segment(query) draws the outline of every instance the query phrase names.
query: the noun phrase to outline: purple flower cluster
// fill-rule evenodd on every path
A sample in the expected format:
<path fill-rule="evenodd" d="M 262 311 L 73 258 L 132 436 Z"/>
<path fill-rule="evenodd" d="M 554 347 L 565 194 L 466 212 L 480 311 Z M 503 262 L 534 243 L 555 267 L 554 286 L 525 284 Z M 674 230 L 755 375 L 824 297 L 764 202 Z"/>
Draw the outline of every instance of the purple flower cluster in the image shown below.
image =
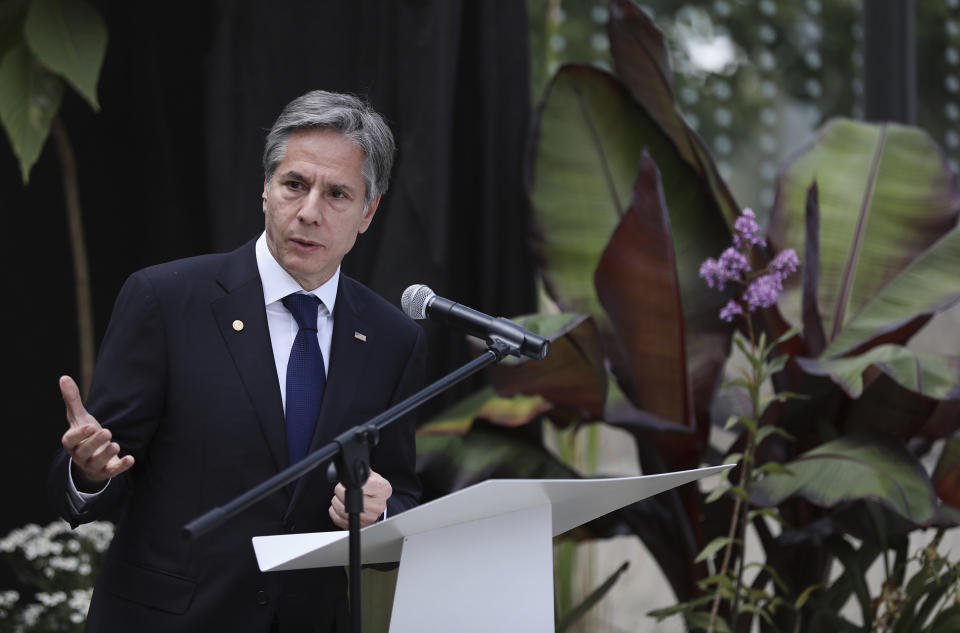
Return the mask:
<path fill-rule="evenodd" d="M 774 306 L 783 288 L 783 283 L 787 276 L 796 271 L 799 266 L 799 259 L 793 249 L 787 249 L 779 253 L 764 270 L 753 275 L 747 254 L 753 246 L 765 245 L 760 228 L 751 209 L 745 209 L 735 222 L 734 245 L 726 249 L 719 259 L 709 258 L 702 263 L 699 273 L 710 287 L 723 291 L 727 282 L 739 283 L 747 287 L 740 298 L 731 300 L 720 310 L 720 319 L 730 322 L 738 315 L 744 314 L 744 308 L 750 312 L 762 307 Z"/>
<path fill-rule="evenodd" d="M 734 245 L 739 249 L 747 250 L 754 245 L 765 246 L 765 240 L 760 236 L 761 230 L 760 226 L 756 221 L 755 214 L 751 208 L 745 208 L 735 222 Z"/>
<path fill-rule="evenodd" d="M 709 258 L 702 263 L 700 270 L 700 276 L 705 279 L 709 287 L 716 287 L 720 290 L 724 289 L 727 282 L 740 280 L 743 274 L 751 270 L 748 258 L 734 247 L 728 247 L 718 260 Z"/>

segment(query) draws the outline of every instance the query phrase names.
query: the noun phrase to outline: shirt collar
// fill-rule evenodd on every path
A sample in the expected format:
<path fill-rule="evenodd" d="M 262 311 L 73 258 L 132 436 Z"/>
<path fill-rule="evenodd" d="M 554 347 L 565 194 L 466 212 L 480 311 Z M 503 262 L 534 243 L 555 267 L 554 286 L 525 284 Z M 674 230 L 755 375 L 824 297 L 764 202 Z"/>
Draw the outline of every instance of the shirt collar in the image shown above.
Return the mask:
<path fill-rule="evenodd" d="M 298 282 L 277 262 L 267 246 L 265 232 L 257 239 L 255 247 L 257 265 L 264 293 L 265 305 L 278 301 L 290 294 L 298 292 L 305 292 Z M 321 300 L 327 309 L 329 314 L 333 314 L 338 289 L 340 274 L 340 265 L 331 278 L 319 287 L 309 292 Z"/>

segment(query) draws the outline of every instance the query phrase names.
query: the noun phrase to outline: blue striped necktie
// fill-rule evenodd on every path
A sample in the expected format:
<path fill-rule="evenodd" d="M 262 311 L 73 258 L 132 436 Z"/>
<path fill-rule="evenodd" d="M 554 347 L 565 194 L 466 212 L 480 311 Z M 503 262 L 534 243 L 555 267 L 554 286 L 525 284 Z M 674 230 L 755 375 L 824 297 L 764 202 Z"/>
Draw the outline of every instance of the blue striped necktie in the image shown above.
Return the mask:
<path fill-rule="evenodd" d="M 313 295 L 296 293 L 282 299 L 284 306 L 291 312 L 299 327 L 288 361 L 286 381 L 286 430 L 289 460 L 291 465 L 304 458 L 308 451 L 319 414 L 326 380 L 323 356 L 317 339 L 317 323 L 320 300 Z"/>

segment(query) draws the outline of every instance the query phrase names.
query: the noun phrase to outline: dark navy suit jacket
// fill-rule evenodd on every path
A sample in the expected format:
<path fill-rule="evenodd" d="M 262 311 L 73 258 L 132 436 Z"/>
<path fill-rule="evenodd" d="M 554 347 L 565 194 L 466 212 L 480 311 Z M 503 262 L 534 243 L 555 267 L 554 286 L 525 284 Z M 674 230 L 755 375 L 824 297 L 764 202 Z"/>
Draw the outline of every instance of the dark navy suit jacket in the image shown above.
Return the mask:
<path fill-rule="evenodd" d="M 67 495 L 68 459 L 63 450 L 54 461 L 49 482 L 50 495 L 62 516 L 74 525 L 120 511 L 117 532 L 97 580 L 87 624 L 87 631 L 220 631 L 265 633 L 277 613 L 283 630 L 333 630 L 342 628 L 346 590 L 342 568 L 261 574 L 257 568 L 250 538 L 256 535 L 334 530 L 327 511 L 334 490 L 322 467 L 235 517 L 229 524 L 192 542 L 181 537 L 183 524 L 255 486 L 288 465 L 282 402 L 270 341 L 253 241 L 231 253 L 183 259 L 133 273 L 121 290 L 101 350 L 86 407 L 112 433 L 122 452 L 135 455 L 135 466 L 111 482 L 106 491 L 78 512 Z M 378 295 L 342 274 L 335 309 L 327 386 L 311 450 L 322 446 L 338 433 L 368 419 L 414 392 L 422 382 L 425 363 L 424 337 L 421 328 Z M 421 490 L 415 472 L 414 420 L 407 418 L 388 426 L 372 456 L 372 467 L 394 486 L 387 513 L 394 514 L 414 506 Z"/>

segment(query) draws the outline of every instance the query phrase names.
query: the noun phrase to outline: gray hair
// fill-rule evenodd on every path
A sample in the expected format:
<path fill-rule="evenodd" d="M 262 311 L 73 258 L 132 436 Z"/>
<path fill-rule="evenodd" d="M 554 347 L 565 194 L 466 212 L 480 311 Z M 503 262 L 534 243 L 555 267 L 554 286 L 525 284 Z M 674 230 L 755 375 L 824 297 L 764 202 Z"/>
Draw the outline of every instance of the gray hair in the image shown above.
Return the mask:
<path fill-rule="evenodd" d="M 291 132 L 306 129 L 326 128 L 338 131 L 358 144 L 365 156 L 362 175 L 366 188 L 364 206 L 386 191 L 388 187 L 395 146 L 392 133 L 382 117 L 363 101 L 352 95 L 315 90 L 307 93 L 291 101 L 280 114 L 267 135 L 262 162 L 268 187 L 276 167 L 284 158 L 288 138 Z"/>

